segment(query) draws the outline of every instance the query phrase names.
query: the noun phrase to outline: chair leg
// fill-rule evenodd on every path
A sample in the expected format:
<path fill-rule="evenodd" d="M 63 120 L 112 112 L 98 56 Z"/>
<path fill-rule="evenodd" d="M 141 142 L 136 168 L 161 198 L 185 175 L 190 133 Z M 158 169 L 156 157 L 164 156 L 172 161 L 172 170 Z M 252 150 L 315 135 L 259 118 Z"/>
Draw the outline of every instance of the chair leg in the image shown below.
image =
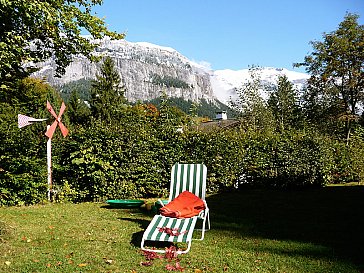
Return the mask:
<path fill-rule="evenodd" d="M 202 218 L 203 220 L 201 229 L 197 229 L 200 230 L 201 230 L 201 237 L 197 239 L 193 239 L 196 240 L 203 240 L 204 238 L 205 229 L 207 228 L 205 228 L 206 224 L 206 217 Z"/>

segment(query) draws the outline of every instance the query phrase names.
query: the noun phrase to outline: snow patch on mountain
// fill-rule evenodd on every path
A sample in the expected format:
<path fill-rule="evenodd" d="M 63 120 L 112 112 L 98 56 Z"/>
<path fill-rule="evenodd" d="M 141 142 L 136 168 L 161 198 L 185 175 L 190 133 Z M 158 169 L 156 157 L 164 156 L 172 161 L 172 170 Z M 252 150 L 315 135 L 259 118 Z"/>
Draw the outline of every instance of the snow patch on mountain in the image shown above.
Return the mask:
<path fill-rule="evenodd" d="M 218 70 L 214 71 L 211 75 L 211 83 L 213 91 L 216 96 L 221 102 L 226 103 L 232 99 L 233 100 L 237 98 L 236 89 L 241 88 L 243 84 L 251 80 L 249 69 L 235 70 L 226 69 L 224 70 Z M 299 90 L 304 86 L 306 82 L 309 77 L 309 75 L 305 73 L 293 71 L 283 68 L 264 67 L 260 69 L 258 73 L 262 81 L 267 83 L 276 84 L 279 76 L 286 75 L 289 81 L 293 84 L 295 88 Z"/>

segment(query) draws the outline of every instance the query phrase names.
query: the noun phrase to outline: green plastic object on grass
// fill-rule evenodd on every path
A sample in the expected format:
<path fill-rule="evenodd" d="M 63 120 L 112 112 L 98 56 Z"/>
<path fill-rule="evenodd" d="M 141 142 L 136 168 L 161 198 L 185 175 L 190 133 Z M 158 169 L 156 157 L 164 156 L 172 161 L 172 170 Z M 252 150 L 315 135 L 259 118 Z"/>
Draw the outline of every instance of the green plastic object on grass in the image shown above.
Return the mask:
<path fill-rule="evenodd" d="M 160 211 L 158 210 L 163 206 L 158 202 L 159 201 L 155 202 L 151 209 L 154 214 L 156 214 Z M 167 200 L 161 200 L 163 204 L 164 205 L 168 204 L 169 201 Z"/>
<path fill-rule="evenodd" d="M 120 208 L 135 208 L 139 207 L 144 204 L 144 201 L 142 200 L 137 200 L 123 199 L 120 199 L 116 200 L 107 200 L 106 203 L 113 207 Z"/>

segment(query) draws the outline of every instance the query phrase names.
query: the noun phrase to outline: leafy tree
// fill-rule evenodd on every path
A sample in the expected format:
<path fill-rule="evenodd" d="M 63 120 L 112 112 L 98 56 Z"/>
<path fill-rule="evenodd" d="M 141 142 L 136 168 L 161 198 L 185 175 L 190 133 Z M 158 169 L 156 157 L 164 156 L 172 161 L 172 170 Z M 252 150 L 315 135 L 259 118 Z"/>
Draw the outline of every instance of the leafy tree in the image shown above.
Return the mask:
<path fill-rule="evenodd" d="M 343 113 L 345 113 L 345 111 L 339 96 L 333 96 L 332 92 L 328 88 L 327 92 L 322 92 L 320 87 L 316 87 L 310 86 L 310 90 L 308 92 L 307 88 L 303 91 L 302 102 L 302 113 L 308 128 L 313 128 L 318 131 L 325 134 L 336 135 L 341 135 L 343 132 L 343 128 L 344 123 L 337 118 Z"/>
<path fill-rule="evenodd" d="M 125 34 L 118 34 L 107 29 L 103 20 L 93 15 L 92 10 L 93 6 L 102 4 L 102 0 L 74 0 L 70 1 L 60 0 L 47 0 L 49 1 L 37 0 L 28 1 L 20 0 L 5 0 L 0 2 L 0 88 L 5 89 L 9 88 L 15 80 L 29 75 L 34 69 L 34 64 L 53 57 L 57 65 L 57 73 L 63 73 L 68 64 L 72 61 L 72 57 L 78 54 L 83 54 L 92 60 L 95 58 L 92 53 L 97 44 L 93 43 L 87 38 L 81 36 L 81 29 L 85 29 L 94 38 L 100 38 L 107 36 L 118 39 L 122 39 Z"/>
<path fill-rule="evenodd" d="M 240 117 L 243 121 L 244 126 L 250 129 L 257 130 L 256 129 L 268 131 L 271 129 L 271 124 L 273 117 L 265 101 L 260 94 L 262 90 L 266 88 L 261 80 L 259 67 L 253 67 L 249 69 L 250 79 L 248 82 L 243 83 L 241 88 L 237 89 L 238 99 L 235 101 L 231 101 L 230 104 L 234 111 L 239 113 Z"/>
<path fill-rule="evenodd" d="M 311 42 L 314 51 L 309 55 L 305 57 L 305 62 L 295 66 L 306 66 L 307 72 L 311 74 L 308 91 L 320 92 L 322 94 L 328 94 L 340 100 L 344 111 L 340 117 L 345 117 L 347 141 L 349 138 L 352 120 L 356 118 L 359 103 L 363 102 L 364 94 L 364 25 L 359 25 L 358 20 L 359 16 L 354 14 L 349 13 L 339 25 L 337 30 L 323 35 L 323 41 L 315 41 Z"/>
<path fill-rule="evenodd" d="M 103 119 L 105 121 L 109 122 L 117 116 L 118 112 L 123 104 L 125 104 L 126 100 L 124 95 L 125 91 L 124 87 L 121 86 L 121 79 L 119 74 L 116 69 L 114 61 L 110 57 L 106 57 L 100 69 L 100 73 L 96 76 L 96 80 L 92 81 L 91 98 L 91 110 L 94 117 Z"/>
<path fill-rule="evenodd" d="M 290 83 L 286 75 L 282 76 L 279 76 L 277 86 L 275 87 L 268 100 L 268 104 L 269 108 L 272 112 L 277 122 L 277 126 L 280 131 L 282 131 L 297 124 L 299 116 L 299 112 L 298 101 L 295 91 L 291 82 Z"/>

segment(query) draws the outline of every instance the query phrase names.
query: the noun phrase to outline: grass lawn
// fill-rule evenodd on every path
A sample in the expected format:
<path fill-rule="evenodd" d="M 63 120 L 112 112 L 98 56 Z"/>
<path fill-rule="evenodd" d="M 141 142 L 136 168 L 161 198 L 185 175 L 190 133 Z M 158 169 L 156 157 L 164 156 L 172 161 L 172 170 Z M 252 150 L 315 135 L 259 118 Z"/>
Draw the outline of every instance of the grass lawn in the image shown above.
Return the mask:
<path fill-rule="evenodd" d="M 232 272 L 236 273 L 245 272 L 364 272 L 364 233 L 363 229 L 364 203 L 364 186 L 353 186 L 351 187 L 328 187 L 321 189 L 297 191 L 259 190 L 248 189 L 238 192 L 209 196 L 207 201 L 210 208 L 212 229 L 206 233 L 204 241 L 194 241 L 189 253 L 181 256 L 180 262 L 185 272 Z M 84 203 L 82 204 L 52 204 L 23 207 L 0 208 L 0 272 L 126 272 L 131 273 L 166 272 L 167 260 L 155 260 L 152 266 L 143 266 L 139 263 L 146 261 L 140 250 L 140 242 L 143 231 L 153 215 L 137 210 L 111 209 L 101 203 Z"/>

